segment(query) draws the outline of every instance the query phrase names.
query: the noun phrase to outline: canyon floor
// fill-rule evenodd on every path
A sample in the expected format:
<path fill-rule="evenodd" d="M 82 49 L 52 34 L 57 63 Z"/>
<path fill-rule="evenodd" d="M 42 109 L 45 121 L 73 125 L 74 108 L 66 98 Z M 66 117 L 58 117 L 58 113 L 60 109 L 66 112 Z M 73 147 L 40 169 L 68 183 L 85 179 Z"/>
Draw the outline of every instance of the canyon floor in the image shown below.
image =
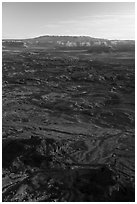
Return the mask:
<path fill-rule="evenodd" d="M 83 201 L 92 202 L 133 202 L 135 199 L 135 127 L 134 123 L 135 109 L 135 64 L 134 53 L 130 52 L 98 53 L 89 53 L 84 50 L 80 51 L 32 50 L 17 50 L 3 50 L 3 136 L 2 140 L 3 192 L 3 201 L 7 202 L 36 202 L 85 202 Z"/>

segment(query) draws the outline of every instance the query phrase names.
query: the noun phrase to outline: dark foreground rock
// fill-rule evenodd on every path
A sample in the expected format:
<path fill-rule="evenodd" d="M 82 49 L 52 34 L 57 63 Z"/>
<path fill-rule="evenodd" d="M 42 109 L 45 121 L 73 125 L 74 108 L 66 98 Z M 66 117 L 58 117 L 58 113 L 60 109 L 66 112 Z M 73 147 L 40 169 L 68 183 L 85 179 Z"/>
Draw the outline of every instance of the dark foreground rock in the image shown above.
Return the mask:
<path fill-rule="evenodd" d="M 8 202 L 36 202 L 52 201 L 73 202 L 97 202 L 134 202 L 135 198 L 135 160 L 134 152 L 135 148 L 134 127 L 134 58 L 133 53 L 107 54 L 94 55 L 80 52 L 76 53 L 53 52 L 49 52 L 33 50 L 26 52 L 3 51 L 3 135 L 2 146 L 3 152 L 2 156 L 3 174 L 3 201 Z"/>

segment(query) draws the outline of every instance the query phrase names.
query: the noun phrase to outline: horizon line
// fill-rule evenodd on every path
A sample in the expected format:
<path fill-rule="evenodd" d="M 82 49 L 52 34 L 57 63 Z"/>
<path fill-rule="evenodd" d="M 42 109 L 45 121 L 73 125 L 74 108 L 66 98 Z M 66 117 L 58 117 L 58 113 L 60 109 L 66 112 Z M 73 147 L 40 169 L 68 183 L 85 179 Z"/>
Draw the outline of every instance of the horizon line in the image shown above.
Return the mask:
<path fill-rule="evenodd" d="M 106 40 L 110 40 L 125 41 L 126 40 L 126 41 L 130 40 L 131 41 L 135 41 L 135 39 L 117 39 L 118 38 L 114 39 L 115 38 L 111 39 L 98 37 L 94 37 L 89 35 L 55 35 L 53 34 L 49 35 L 51 34 L 47 34 L 45 35 L 41 35 L 33 37 L 19 38 L 6 38 L 2 37 L 2 40 L 25 40 L 38 38 L 47 36 L 48 37 L 88 37 L 98 39 Z"/>

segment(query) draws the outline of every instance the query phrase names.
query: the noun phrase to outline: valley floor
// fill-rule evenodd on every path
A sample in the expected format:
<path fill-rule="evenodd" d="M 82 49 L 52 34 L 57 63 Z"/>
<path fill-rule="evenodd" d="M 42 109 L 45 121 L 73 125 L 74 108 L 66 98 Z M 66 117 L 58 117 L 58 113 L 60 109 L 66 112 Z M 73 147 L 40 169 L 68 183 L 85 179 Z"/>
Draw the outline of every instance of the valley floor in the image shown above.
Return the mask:
<path fill-rule="evenodd" d="M 84 52 L 64 52 L 37 50 L 16 50 L 3 51 L 3 135 L 2 144 L 3 152 L 2 156 L 3 172 L 3 201 L 7 202 L 32 202 L 52 201 L 73 202 L 97 202 L 119 202 L 133 202 L 135 198 L 135 136 L 134 131 L 135 127 L 134 122 L 135 111 L 134 107 L 135 103 L 135 91 L 134 87 L 135 75 L 134 71 L 135 67 L 134 53 L 124 53 L 96 54 Z"/>

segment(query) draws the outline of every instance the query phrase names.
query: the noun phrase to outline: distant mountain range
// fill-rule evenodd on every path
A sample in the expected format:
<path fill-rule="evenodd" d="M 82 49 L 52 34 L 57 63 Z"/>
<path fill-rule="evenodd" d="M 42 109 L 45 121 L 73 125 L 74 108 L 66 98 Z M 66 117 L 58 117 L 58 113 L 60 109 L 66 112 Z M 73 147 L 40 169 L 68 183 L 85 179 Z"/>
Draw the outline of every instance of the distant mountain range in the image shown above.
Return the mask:
<path fill-rule="evenodd" d="M 87 36 L 51 36 L 45 35 L 47 36 L 42 36 L 34 38 L 17 40 L 10 39 L 4 40 L 2 40 L 2 43 L 3 49 L 43 49 L 68 50 L 78 50 L 86 50 L 90 52 L 109 52 L 122 51 L 120 52 L 127 51 L 135 51 L 135 41 L 133 40 L 110 40 L 104 39 L 94 38 Z"/>

